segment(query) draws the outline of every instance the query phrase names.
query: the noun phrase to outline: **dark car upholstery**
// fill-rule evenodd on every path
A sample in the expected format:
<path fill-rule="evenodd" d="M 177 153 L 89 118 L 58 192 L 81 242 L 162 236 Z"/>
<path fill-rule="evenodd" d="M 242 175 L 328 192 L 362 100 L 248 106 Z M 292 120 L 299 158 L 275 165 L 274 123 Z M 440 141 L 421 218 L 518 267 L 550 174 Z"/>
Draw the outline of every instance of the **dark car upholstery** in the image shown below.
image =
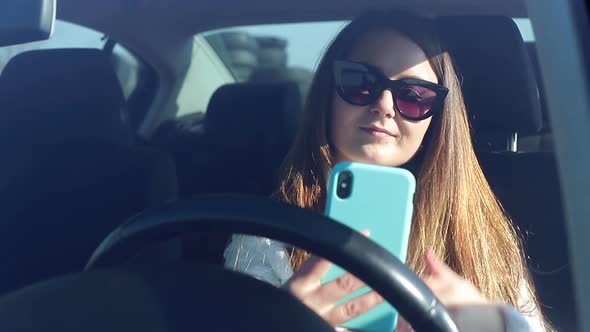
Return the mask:
<path fill-rule="evenodd" d="M 255 82 L 228 84 L 219 88 L 213 95 L 209 103 L 202 127 L 191 130 L 191 126 L 176 122 L 168 123 L 161 128 L 154 143 L 170 152 L 176 163 L 179 185 L 179 196 L 184 197 L 213 193 L 243 193 L 268 196 L 276 188 L 280 167 L 298 126 L 302 105 L 300 88 L 297 82 L 278 80 L 274 82 Z M 182 241 L 184 256 L 188 260 L 200 263 L 221 263 L 223 251 L 229 239 L 230 234 L 224 233 L 191 234 Z"/>
<path fill-rule="evenodd" d="M 177 164 L 180 193 L 183 197 L 206 193 L 221 192 L 247 193 L 265 195 L 269 195 L 276 185 L 277 171 L 294 136 L 298 125 L 302 102 L 298 85 L 293 82 L 277 82 L 273 83 L 239 83 L 222 86 L 211 97 L 203 125 L 203 131 L 195 133 L 188 130 L 178 132 L 171 138 L 162 143 L 172 154 Z"/>
<path fill-rule="evenodd" d="M 566 331 L 575 330 L 573 294 L 570 265 L 568 260 L 564 213 L 554 153 L 545 149 L 538 151 L 508 151 L 508 140 L 520 137 L 543 137 L 547 132 L 549 125 L 543 115 L 538 90 L 540 82 L 536 80 L 534 63 L 517 27 L 511 19 L 503 17 L 446 17 L 439 20 L 440 31 L 455 61 L 463 82 L 463 89 L 474 134 L 474 140 L 480 163 L 492 188 L 515 224 L 523 234 L 526 253 L 529 257 L 528 261 L 543 310 L 558 329 Z"/>
<path fill-rule="evenodd" d="M 108 55 L 100 50 L 88 49 L 55 49 L 24 52 L 12 58 L 0 76 L 0 150 L 4 156 L 0 174 L 0 219 L 2 223 L 0 234 L 0 262 L 4 269 L 0 276 L 0 292 L 68 272 L 81 270 L 95 248 L 108 233 L 126 219 L 148 207 L 175 199 L 177 188 L 174 164 L 167 154 L 151 149 L 133 147 L 133 134 L 125 121 L 125 100 Z"/>

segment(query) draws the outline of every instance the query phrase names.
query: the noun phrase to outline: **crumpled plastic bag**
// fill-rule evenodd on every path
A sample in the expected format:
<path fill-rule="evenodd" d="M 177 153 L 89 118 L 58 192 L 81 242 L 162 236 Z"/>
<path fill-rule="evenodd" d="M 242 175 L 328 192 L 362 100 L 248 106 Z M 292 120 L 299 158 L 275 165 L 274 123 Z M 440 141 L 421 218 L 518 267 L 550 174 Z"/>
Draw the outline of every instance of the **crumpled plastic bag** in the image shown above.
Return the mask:
<path fill-rule="evenodd" d="M 286 245 L 281 242 L 262 237 L 239 234 L 234 234 L 230 243 L 224 251 L 225 267 L 229 269 L 247 274 L 256 278 L 267 282 L 278 287 L 284 284 L 293 274 L 292 267 L 290 261 L 290 254 Z"/>

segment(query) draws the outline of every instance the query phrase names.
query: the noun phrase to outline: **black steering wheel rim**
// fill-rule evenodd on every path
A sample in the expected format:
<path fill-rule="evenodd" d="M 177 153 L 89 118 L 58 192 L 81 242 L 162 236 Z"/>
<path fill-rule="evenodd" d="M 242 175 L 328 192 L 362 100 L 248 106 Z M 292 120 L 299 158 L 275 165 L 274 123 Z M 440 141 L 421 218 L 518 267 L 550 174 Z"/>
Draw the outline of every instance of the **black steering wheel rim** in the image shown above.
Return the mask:
<path fill-rule="evenodd" d="M 399 313 L 418 331 L 452 332 L 458 330 L 449 313 L 420 278 L 405 266 L 402 262 L 372 241 L 349 228 L 315 212 L 283 204 L 267 198 L 241 195 L 207 195 L 148 210 L 136 216 L 112 232 L 98 247 L 87 264 L 86 270 L 121 265 L 146 246 L 191 232 L 218 231 L 264 236 L 288 243 L 312 252 L 333 262 L 354 274 L 383 296 L 388 301 L 394 304 Z"/>

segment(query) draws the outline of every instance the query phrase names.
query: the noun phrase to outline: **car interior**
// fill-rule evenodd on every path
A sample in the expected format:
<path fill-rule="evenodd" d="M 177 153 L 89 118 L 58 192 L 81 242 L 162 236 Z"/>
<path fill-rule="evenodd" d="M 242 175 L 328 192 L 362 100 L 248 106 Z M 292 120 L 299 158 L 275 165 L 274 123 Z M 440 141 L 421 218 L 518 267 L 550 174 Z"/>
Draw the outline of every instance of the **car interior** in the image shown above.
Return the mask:
<path fill-rule="evenodd" d="M 433 16 L 447 52 L 453 56 L 462 83 L 477 155 L 492 189 L 521 234 L 528 263 L 544 314 L 558 331 L 578 331 L 573 279 L 559 171 L 535 41 L 525 41 L 513 18 L 528 18 L 524 1 L 483 1 L 476 5 L 467 0 L 444 3 L 426 0 L 411 4 L 381 0 L 366 4 L 353 1 L 262 1 L 257 5 L 224 1 L 211 2 L 99 0 L 61 0 L 57 6 L 57 19 L 98 30 L 105 36 L 104 48 L 73 48 L 29 49 L 8 58 L 0 68 L 0 144 L 5 156 L 0 175 L 0 255 L 4 272 L 0 276 L 0 327 L 24 326 L 19 332 L 51 327 L 159 331 L 179 331 L 188 326 L 230 328 L 253 326 L 265 319 L 265 330 L 331 329 L 300 304 L 274 289 L 238 274 L 227 274 L 216 268 L 205 274 L 198 266 L 222 266 L 224 249 L 232 233 L 242 232 L 281 237 L 288 243 L 313 247 L 336 261 L 349 262 L 352 271 L 369 271 L 367 279 L 393 278 L 413 280 L 407 271 L 395 275 L 385 268 L 399 265 L 385 257 L 366 260 L 349 247 L 346 255 L 328 248 L 340 238 L 352 238 L 360 251 L 368 240 L 340 229 L 333 239 L 322 238 L 321 217 L 264 202 L 276 187 L 283 160 L 295 136 L 312 73 L 261 66 L 257 71 L 232 73 L 238 79 L 215 88 L 203 111 L 186 116 L 177 116 L 177 99 L 188 69 L 195 34 L 222 28 L 251 25 L 346 20 L 369 8 L 409 8 Z M 399 310 L 424 329 L 445 331 L 446 310 L 440 309 L 424 320 L 418 313 L 428 312 L 426 289 L 420 303 L 406 289 L 386 290 L 386 298 L 409 299 Z M 115 44 L 124 46 L 147 67 L 132 95 L 127 96 L 121 83 L 121 64 L 113 52 Z M 230 321 L 214 314 L 195 319 L 188 309 L 220 311 L 231 306 L 236 318 Z M 152 263 L 125 270 L 107 269 L 130 261 Z M 55 323 L 68 310 L 76 313 L 69 324 Z M 307 319 L 282 321 L 290 310 Z M 81 297 L 97 298 L 95 303 L 77 307 Z M 0 46 L 24 42 L 1 37 Z M 282 45 L 275 39 L 263 39 L 259 45 Z M 238 221 L 249 213 L 253 214 L 251 226 Z M 288 222 L 297 216 L 307 220 L 297 227 Z M 110 311 L 105 309 L 112 299 L 121 299 Z M 227 287 L 195 287 L 223 282 Z M 256 58 L 257 64 L 273 60 L 262 56 Z M 46 33 L 27 40 L 50 38 Z M 167 305 L 159 306 L 152 298 L 156 297 Z M 105 319 L 89 319 L 90 312 Z M 245 300 L 255 298 L 255 309 Z M 126 313 L 116 308 L 137 308 Z M 212 46 L 221 41 L 208 37 Z M 281 307 L 270 304 L 280 298 Z M 211 306 L 205 309 L 199 298 Z"/>

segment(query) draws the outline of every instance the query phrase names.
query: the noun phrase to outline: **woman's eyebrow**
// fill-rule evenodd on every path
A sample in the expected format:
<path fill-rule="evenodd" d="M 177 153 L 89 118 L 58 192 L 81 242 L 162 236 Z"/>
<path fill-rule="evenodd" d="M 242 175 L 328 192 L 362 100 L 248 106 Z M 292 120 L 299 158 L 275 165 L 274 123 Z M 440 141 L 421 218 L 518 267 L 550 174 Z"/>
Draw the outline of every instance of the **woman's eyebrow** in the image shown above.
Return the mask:
<path fill-rule="evenodd" d="M 431 77 L 428 75 L 425 76 L 422 70 L 421 70 L 415 66 L 413 67 L 406 68 L 403 70 L 398 70 L 397 73 L 391 76 L 387 76 L 390 78 L 393 77 L 397 77 L 394 79 L 416 79 L 418 80 L 431 82 Z M 438 83 L 438 79 L 437 81 L 434 81 L 434 83 Z"/>
<path fill-rule="evenodd" d="M 414 74 L 406 74 L 402 75 L 397 75 L 397 79 L 414 79 L 424 81 L 429 81 L 425 78 Z"/>
<path fill-rule="evenodd" d="M 387 78 L 396 77 L 398 77 L 395 79 L 414 79 L 424 81 L 431 81 L 426 78 L 421 76 L 418 74 L 411 68 L 406 69 L 400 73 L 390 76 L 380 67 L 367 62 L 361 61 L 357 62 L 360 63 L 376 71 Z"/>
<path fill-rule="evenodd" d="M 401 73 L 390 76 L 384 75 L 387 77 L 391 79 L 399 80 L 404 79 L 412 79 L 424 81 L 430 81 L 430 80 L 414 72 L 401 72 Z M 394 77 L 396 78 L 391 78 Z"/>

